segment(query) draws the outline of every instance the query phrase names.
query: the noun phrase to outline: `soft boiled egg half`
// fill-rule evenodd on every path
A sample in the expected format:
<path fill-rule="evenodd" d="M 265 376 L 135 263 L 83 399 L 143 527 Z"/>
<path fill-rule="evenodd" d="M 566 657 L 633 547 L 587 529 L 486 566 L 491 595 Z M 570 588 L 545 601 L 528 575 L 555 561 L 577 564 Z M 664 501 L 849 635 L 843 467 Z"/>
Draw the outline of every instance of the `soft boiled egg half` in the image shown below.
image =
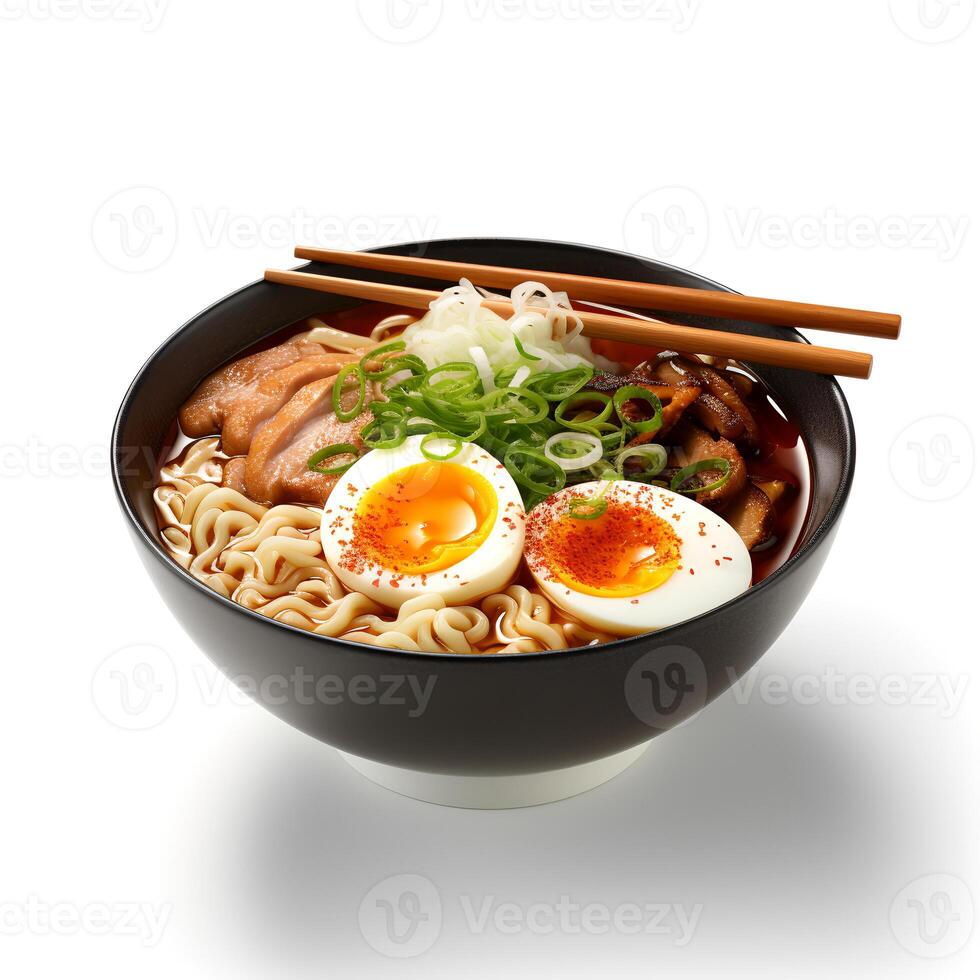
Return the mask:
<path fill-rule="evenodd" d="M 424 594 L 440 594 L 448 604 L 460 604 L 486 596 L 506 586 L 513 579 L 522 556 L 525 536 L 525 513 L 519 489 L 503 465 L 483 449 L 466 443 L 449 459 L 431 460 L 421 452 L 422 436 L 412 436 L 397 448 L 371 450 L 340 476 L 325 505 L 321 525 L 321 540 L 326 562 L 346 587 L 395 609 L 410 598 Z M 446 455 L 447 446 L 436 440 L 427 447 L 430 454 Z"/>
<path fill-rule="evenodd" d="M 528 567 L 546 596 L 565 611 L 589 625 L 619 635 L 633 635 L 677 624 L 714 608 L 738 596 L 751 585 L 752 568 L 749 553 L 736 531 L 716 514 L 691 499 L 668 490 L 630 481 L 616 481 L 609 486 L 601 482 L 578 485 L 558 492 L 532 510 L 527 521 L 526 554 Z M 591 519 L 571 515 L 591 512 L 585 505 L 571 506 L 576 499 L 595 499 L 600 494 L 607 505 L 603 513 Z"/>

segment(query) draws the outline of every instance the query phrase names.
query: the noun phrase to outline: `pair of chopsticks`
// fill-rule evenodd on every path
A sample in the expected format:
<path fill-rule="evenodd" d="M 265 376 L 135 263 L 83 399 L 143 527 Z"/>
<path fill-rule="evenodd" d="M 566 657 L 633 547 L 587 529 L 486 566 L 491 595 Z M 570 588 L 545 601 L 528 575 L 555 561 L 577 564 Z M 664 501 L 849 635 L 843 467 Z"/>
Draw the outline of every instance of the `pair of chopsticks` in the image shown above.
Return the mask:
<path fill-rule="evenodd" d="M 294 254 L 298 258 L 358 268 L 452 281 L 465 277 L 479 286 L 508 289 L 527 280 L 539 281 L 555 291 L 566 291 L 578 301 L 745 320 L 770 324 L 800 326 L 886 339 L 898 338 L 902 321 L 899 315 L 744 296 L 735 294 L 551 272 L 374 253 L 298 247 Z M 873 358 L 865 353 L 643 319 L 577 310 L 588 337 L 732 358 L 826 374 L 866 379 L 871 375 Z M 437 291 L 292 271 L 266 270 L 265 280 L 275 283 L 424 310 L 441 294 Z M 485 299 L 481 305 L 509 318 L 514 308 L 508 301 Z"/>

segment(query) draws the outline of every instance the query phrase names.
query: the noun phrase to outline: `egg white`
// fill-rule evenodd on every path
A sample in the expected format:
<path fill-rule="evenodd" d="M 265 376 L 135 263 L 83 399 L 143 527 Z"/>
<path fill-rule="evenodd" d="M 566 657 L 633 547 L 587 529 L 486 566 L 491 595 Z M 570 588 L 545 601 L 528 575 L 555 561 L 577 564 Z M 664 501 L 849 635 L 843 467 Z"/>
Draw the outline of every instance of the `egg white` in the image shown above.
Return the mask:
<path fill-rule="evenodd" d="M 750 555 L 736 531 L 716 514 L 690 498 L 670 491 L 631 481 L 617 481 L 606 491 L 606 499 L 628 501 L 653 513 L 667 523 L 681 540 L 679 569 L 663 584 L 648 592 L 628 597 L 602 597 L 580 592 L 558 578 L 547 565 L 540 543 L 550 527 L 567 511 L 567 505 L 574 497 L 593 496 L 605 486 L 599 482 L 565 488 L 531 511 L 528 518 L 526 542 L 527 563 L 540 588 L 551 601 L 586 624 L 620 636 L 640 634 L 678 624 L 717 607 L 744 592 L 751 585 L 752 569 Z"/>
<path fill-rule="evenodd" d="M 463 604 L 488 595 L 508 585 L 515 575 L 523 553 L 526 515 L 520 493 L 511 476 L 495 457 L 474 444 L 464 444 L 460 452 L 446 462 L 459 465 L 478 473 L 488 481 L 497 499 L 496 519 L 489 535 L 472 554 L 442 570 L 415 575 L 396 572 L 372 562 L 361 569 L 351 567 L 350 555 L 356 544 L 353 526 L 355 514 L 364 496 L 375 484 L 403 468 L 427 461 L 418 448 L 423 436 L 412 436 L 397 448 L 371 450 L 340 476 L 325 505 L 321 522 L 321 541 L 326 561 L 345 587 L 364 594 L 388 607 L 397 608 L 410 598 L 425 594 L 439 594 L 450 605 Z M 443 448 L 438 442 L 432 449 L 441 452 Z"/>

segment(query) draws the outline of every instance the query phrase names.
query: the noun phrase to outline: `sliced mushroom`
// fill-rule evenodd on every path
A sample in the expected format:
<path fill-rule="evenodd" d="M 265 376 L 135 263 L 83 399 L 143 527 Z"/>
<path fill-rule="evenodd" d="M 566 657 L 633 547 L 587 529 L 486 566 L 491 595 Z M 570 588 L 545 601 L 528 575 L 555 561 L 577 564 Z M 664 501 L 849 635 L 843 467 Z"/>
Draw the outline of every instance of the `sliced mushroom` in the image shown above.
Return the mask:
<path fill-rule="evenodd" d="M 765 492 L 750 481 L 742 489 L 722 513 L 723 518 L 738 532 L 749 551 L 771 539 L 775 522 L 775 511 L 771 501 Z"/>
<path fill-rule="evenodd" d="M 794 486 L 785 480 L 775 479 L 769 480 L 754 480 L 755 485 L 759 487 L 774 505 L 791 491 L 796 489 Z"/>
<path fill-rule="evenodd" d="M 701 424 L 705 428 L 716 435 L 733 441 L 737 440 L 745 434 L 745 427 L 742 421 L 727 405 L 714 395 L 708 392 L 702 392 L 691 407 L 691 413 Z"/>
<path fill-rule="evenodd" d="M 722 509 L 732 501 L 746 485 L 747 473 L 745 461 L 734 444 L 725 438 L 714 439 L 710 433 L 686 420 L 675 429 L 674 435 L 677 446 L 673 454 L 673 462 L 682 467 L 707 459 L 719 458 L 727 460 L 730 466 L 730 474 L 725 483 L 715 489 L 698 493 L 695 498 L 697 502 L 718 510 Z M 719 480 L 722 474 L 717 470 L 708 470 L 698 474 L 702 485 L 708 485 Z"/>
<path fill-rule="evenodd" d="M 752 379 L 746 375 L 729 369 L 726 369 L 718 372 L 731 386 L 740 396 L 744 400 L 750 397 L 754 389 L 754 383 Z"/>
<path fill-rule="evenodd" d="M 760 435 L 759 426 L 737 390 L 721 374 L 699 359 L 674 352 L 665 352 L 658 357 L 657 368 L 654 369 L 659 377 L 665 365 L 677 373 L 696 380 L 708 394 L 712 395 L 726 406 L 730 413 L 739 419 L 743 430 L 738 436 L 726 436 L 726 438 L 741 438 L 752 448 L 758 447 Z"/>
<path fill-rule="evenodd" d="M 655 432 L 642 433 L 634 438 L 628 445 L 637 445 L 660 440 L 678 423 L 686 411 L 697 399 L 701 393 L 701 386 L 697 379 L 672 371 L 661 372 L 657 362 L 648 362 L 625 376 L 600 373 L 595 375 L 585 389 L 611 395 L 620 388 L 629 385 L 643 388 L 658 396 L 662 406 L 663 419 L 661 427 Z M 628 418 L 630 410 L 628 403 L 624 410 Z"/>

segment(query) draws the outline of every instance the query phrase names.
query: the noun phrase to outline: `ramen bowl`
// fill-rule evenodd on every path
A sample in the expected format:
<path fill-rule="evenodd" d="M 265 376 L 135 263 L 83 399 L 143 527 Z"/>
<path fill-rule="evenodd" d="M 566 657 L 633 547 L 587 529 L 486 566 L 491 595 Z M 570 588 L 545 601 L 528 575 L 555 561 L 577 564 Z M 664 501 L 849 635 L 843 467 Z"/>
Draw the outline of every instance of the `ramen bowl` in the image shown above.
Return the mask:
<path fill-rule="evenodd" d="M 227 675 L 283 721 L 339 750 L 354 767 L 377 783 L 408 796 L 449 805 L 491 808 L 530 805 L 569 797 L 607 781 L 636 760 L 656 736 L 693 716 L 743 676 L 775 641 L 804 601 L 829 551 L 852 483 L 855 433 L 845 397 L 834 378 L 761 365 L 755 369 L 800 430 L 810 460 L 810 498 L 798 545 L 791 557 L 748 591 L 707 613 L 658 632 L 574 650 L 475 656 L 404 652 L 324 637 L 269 619 L 212 591 L 174 562 L 160 543 L 154 511 L 155 462 L 167 445 L 178 409 L 202 378 L 247 349 L 307 316 L 351 308 L 354 301 L 261 281 L 246 286 L 195 316 L 163 343 L 140 370 L 121 404 L 112 438 L 113 478 L 123 515 L 151 581 L 194 642 Z M 467 262 L 558 271 L 703 289 L 725 288 L 692 273 L 637 256 L 582 245 L 511 239 L 462 239 L 400 245 L 382 251 Z M 670 315 L 686 323 L 806 343 L 803 337 L 789 328 Z M 308 270 L 349 277 L 351 271 L 313 262 Z M 385 274 L 385 280 L 431 288 L 432 282 Z M 361 272 L 362 279 L 381 279 L 379 273 Z"/>

